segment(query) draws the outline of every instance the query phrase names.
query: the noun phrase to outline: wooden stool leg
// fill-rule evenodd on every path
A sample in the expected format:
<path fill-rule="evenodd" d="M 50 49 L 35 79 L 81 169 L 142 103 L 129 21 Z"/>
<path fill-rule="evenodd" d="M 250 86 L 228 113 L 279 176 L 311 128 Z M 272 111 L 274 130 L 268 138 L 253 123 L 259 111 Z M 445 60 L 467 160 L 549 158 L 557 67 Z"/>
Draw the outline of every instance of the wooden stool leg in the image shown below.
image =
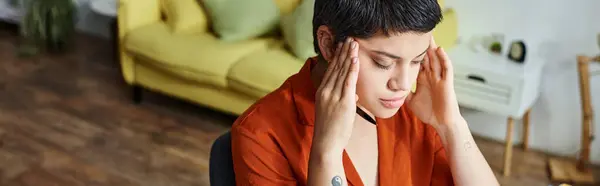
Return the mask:
<path fill-rule="evenodd" d="M 509 176 L 511 172 L 512 151 L 512 135 L 513 127 L 514 123 L 513 118 L 509 117 L 507 121 L 506 141 L 505 148 L 504 156 L 504 160 L 503 175 L 505 176 Z"/>
<path fill-rule="evenodd" d="M 525 114 L 523 118 L 523 126 L 522 143 L 522 147 L 524 151 L 527 151 L 529 146 L 529 131 L 530 123 L 529 121 L 530 109 L 528 109 Z"/>
<path fill-rule="evenodd" d="M 590 156 L 590 148 L 591 138 L 593 134 L 592 125 L 593 125 L 592 121 L 593 117 L 592 101 L 590 92 L 590 82 L 589 65 L 590 59 L 582 56 L 578 58 L 578 66 L 580 89 L 580 93 L 583 115 L 582 127 L 581 144 L 581 148 L 577 166 L 578 171 L 583 171 L 587 169 L 586 166 L 589 162 Z"/>

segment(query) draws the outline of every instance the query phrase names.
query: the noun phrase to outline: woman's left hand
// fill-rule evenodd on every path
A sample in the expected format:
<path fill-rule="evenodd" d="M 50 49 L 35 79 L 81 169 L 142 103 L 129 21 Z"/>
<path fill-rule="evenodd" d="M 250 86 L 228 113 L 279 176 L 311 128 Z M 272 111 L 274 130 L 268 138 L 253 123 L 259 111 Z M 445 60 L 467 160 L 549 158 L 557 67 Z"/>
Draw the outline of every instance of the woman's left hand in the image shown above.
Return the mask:
<path fill-rule="evenodd" d="M 459 108 L 454 89 L 454 77 L 452 64 L 446 52 L 435 44 L 433 37 L 432 37 L 425 61 L 422 65 L 417 80 L 417 89 L 415 93 L 411 93 L 407 99 L 407 103 L 410 110 L 422 121 L 431 125 L 438 130 L 442 126 L 447 127 L 454 124 L 462 119 Z"/>

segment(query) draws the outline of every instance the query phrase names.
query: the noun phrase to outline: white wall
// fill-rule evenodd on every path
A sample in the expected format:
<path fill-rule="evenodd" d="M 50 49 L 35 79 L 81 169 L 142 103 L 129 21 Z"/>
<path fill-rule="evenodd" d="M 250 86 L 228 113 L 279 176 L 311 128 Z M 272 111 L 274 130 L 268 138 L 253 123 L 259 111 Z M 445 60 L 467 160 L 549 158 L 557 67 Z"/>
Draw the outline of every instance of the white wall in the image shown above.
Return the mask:
<path fill-rule="evenodd" d="M 596 41 L 596 36 L 600 31 L 600 1 L 594 0 L 579 0 L 575 1 L 553 0 L 447 0 L 447 5 L 455 8 L 457 12 L 459 21 L 459 34 L 463 40 L 474 35 L 498 32 L 506 34 L 507 38 L 524 39 L 531 54 L 540 55 L 545 59 L 546 65 L 543 76 L 540 97 L 531 112 L 530 144 L 531 148 L 574 157 L 580 148 L 581 125 L 582 117 L 577 71 L 575 58 L 577 54 L 585 54 L 589 55 L 600 54 L 600 50 Z M 506 133 L 506 117 L 498 116 L 465 109 L 463 113 L 470 124 L 473 133 L 503 141 Z M 592 85 L 591 92 L 596 118 L 600 118 L 600 75 L 591 79 Z M 592 151 L 591 158 L 594 163 L 600 164 L 600 142 L 594 141 L 592 145 Z M 521 121 L 515 124 L 513 139 L 517 145 L 521 140 Z M 600 119 L 596 119 L 595 123 L 596 127 L 595 133 L 600 135 Z M 597 64 L 594 69 L 600 69 Z"/>

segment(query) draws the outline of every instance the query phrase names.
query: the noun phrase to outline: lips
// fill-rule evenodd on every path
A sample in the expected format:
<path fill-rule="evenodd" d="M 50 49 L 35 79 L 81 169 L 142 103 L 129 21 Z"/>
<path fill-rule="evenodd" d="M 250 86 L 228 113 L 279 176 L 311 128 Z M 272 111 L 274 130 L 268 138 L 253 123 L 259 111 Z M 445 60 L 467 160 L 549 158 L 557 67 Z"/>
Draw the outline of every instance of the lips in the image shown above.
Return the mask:
<path fill-rule="evenodd" d="M 384 107 L 392 109 L 394 108 L 398 108 L 402 105 L 405 98 L 405 96 L 401 97 L 396 97 L 389 99 L 385 99 L 381 98 L 380 101 Z"/>

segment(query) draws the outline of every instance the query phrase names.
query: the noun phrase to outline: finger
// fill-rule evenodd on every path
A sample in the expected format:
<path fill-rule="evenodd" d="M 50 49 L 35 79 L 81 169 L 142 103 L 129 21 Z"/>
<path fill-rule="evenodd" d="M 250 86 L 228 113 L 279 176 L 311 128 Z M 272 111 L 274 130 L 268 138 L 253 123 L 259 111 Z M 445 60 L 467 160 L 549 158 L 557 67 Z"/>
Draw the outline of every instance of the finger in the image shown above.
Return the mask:
<path fill-rule="evenodd" d="M 439 60 L 437 56 L 437 51 L 436 53 L 437 48 L 434 48 L 428 51 L 428 53 L 430 58 L 429 63 L 431 75 L 435 80 L 439 80 L 440 78 L 440 73 L 441 69 Z"/>
<path fill-rule="evenodd" d="M 426 83 L 427 79 L 429 73 L 427 71 L 425 67 L 423 67 L 421 71 L 418 73 L 417 78 L 417 87 L 422 84 Z"/>
<path fill-rule="evenodd" d="M 424 70 L 426 70 L 426 74 L 429 77 L 433 78 L 435 61 L 435 54 L 434 49 L 430 48 L 427 52 L 427 55 L 428 59 L 426 67 L 428 67 Z"/>
<path fill-rule="evenodd" d="M 344 42 L 339 42 L 341 43 L 338 43 L 336 48 L 334 52 L 334 55 L 332 61 L 328 62 L 327 68 L 320 85 L 319 88 L 321 88 L 328 84 L 329 80 L 331 79 L 331 75 L 335 65 L 335 63 L 337 60 L 341 50 L 343 43 Z"/>
<path fill-rule="evenodd" d="M 351 39 L 349 36 L 344 42 L 343 46 L 342 44 L 342 49 L 340 49 L 340 53 L 338 56 L 335 67 L 331 75 L 331 80 L 329 81 L 331 89 L 331 95 L 335 98 L 332 98 L 338 100 L 341 96 L 341 91 L 336 87 L 338 83 L 336 82 L 340 81 L 344 81 L 344 79 L 340 77 L 341 70 L 344 65 L 345 62 L 346 64 L 346 59 L 348 55 L 348 50 L 350 47 Z"/>
<path fill-rule="evenodd" d="M 437 55 L 437 48 L 436 50 L 432 51 L 433 59 L 431 64 L 430 64 L 432 68 L 432 73 L 433 77 L 437 80 L 441 79 L 441 64 L 439 59 Z"/>
<path fill-rule="evenodd" d="M 425 58 L 424 62 L 422 64 L 420 74 L 426 75 L 427 74 L 428 74 L 431 69 L 430 66 L 430 59 L 431 59 L 430 57 L 429 50 L 428 50 L 426 55 Z"/>
<path fill-rule="evenodd" d="M 451 61 L 448 55 L 442 47 L 441 46 L 437 53 L 440 60 L 440 62 L 442 69 L 442 79 L 448 80 L 452 80 L 453 76 L 453 70 Z"/>
<path fill-rule="evenodd" d="M 338 60 L 339 62 L 343 62 L 347 57 L 349 53 L 348 51 L 350 47 L 351 41 L 352 43 L 352 38 L 348 37 L 344 42 L 344 43 L 340 52 Z"/>
<path fill-rule="evenodd" d="M 345 81 L 346 81 L 351 64 L 355 62 L 352 60 L 357 60 L 357 52 L 358 44 L 356 41 L 352 41 L 349 50 L 349 54 L 346 60 L 345 62 L 344 60 L 344 65 L 340 72 L 336 86 L 335 90 L 339 90 L 341 95 L 342 94 Z"/>
<path fill-rule="evenodd" d="M 329 78 L 326 85 L 324 86 L 329 87 L 330 87 L 330 90 L 334 90 L 335 84 L 338 80 L 339 74 L 340 65 L 341 66 L 344 60 L 344 59 L 342 56 L 344 52 L 344 48 L 348 48 L 348 42 L 342 42 L 342 44 L 341 48 L 338 53 L 335 57 L 335 60 L 332 62 L 334 63 L 330 70 L 332 70 Z"/>
<path fill-rule="evenodd" d="M 338 100 L 341 96 L 341 92 L 340 88 L 338 88 L 339 81 L 344 81 L 344 78 L 342 77 L 341 70 L 343 67 L 345 63 L 347 63 L 348 50 L 350 49 L 350 45 L 352 41 L 350 37 L 348 37 L 345 41 L 339 54 L 336 66 L 334 69 L 331 79 L 333 79 L 330 81 L 332 89 L 332 95 L 334 95 Z"/>
<path fill-rule="evenodd" d="M 344 63 L 347 59 L 349 56 L 350 52 L 349 52 L 351 45 L 352 41 L 353 42 L 352 38 L 348 37 L 345 42 L 340 53 L 338 60 L 339 64 L 338 65 L 338 71 L 342 68 Z M 338 74 L 339 76 L 339 73 Z"/>
<path fill-rule="evenodd" d="M 428 79 L 429 73 L 427 72 L 426 71 L 424 67 L 423 67 L 421 71 L 419 72 L 417 76 L 417 80 L 416 85 L 417 87 L 414 93 L 419 92 L 419 87 L 424 87 L 428 86 Z"/>
<path fill-rule="evenodd" d="M 356 93 L 356 86 L 359 72 L 359 68 L 360 64 L 359 60 L 356 56 L 352 61 L 350 65 L 350 68 L 344 82 L 342 98 L 352 99 L 354 97 L 357 102 L 358 98 L 358 97 Z"/>
<path fill-rule="evenodd" d="M 438 47 L 436 51 L 436 55 L 439 61 L 440 71 L 440 76 L 439 74 L 440 79 L 444 80 L 446 79 L 447 71 L 444 62 L 443 54 L 441 53 L 442 49 L 441 47 Z"/>

